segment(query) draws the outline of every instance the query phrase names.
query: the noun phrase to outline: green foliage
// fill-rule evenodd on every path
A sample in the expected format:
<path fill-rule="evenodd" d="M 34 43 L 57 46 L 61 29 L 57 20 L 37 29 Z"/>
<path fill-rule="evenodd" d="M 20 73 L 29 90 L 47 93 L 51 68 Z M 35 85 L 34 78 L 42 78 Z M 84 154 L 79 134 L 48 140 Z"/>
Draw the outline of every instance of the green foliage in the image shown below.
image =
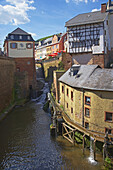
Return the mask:
<path fill-rule="evenodd" d="M 46 113 L 47 112 L 49 107 L 49 101 L 48 101 L 44 104 L 43 109 Z"/>
<path fill-rule="evenodd" d="M 82 144 L 83 138 L 83 134 L 77 131 L 75 133 L 75 139 L 78 144 Z"/>
<path fill-rule="evenodd" d="M 55 35 L 49 35 L 51 36 L 48 36 L 41 38 L 37 40 L 36 41 L 36 42 L 40 41 L 45 40 L 54 36 Z M 61 34 L 59 33 L 57 34 L 56 35 L 58 36 Z"/>
<path fill-rule="evenodd" d="M 50 127 L 51 130 L 53 128 L 53 124 L 51 124 Z"/>
<path fill-rule="evenodd" d="M 52 91 L 51 90 L 51 95 L 54 101 L 55 101 L 55 97 Z"/>
<path fill-rule="evenodd" d="M 40 41 L 45 40 L 52 37 L 54 35 L 49 35 L 51 36 L 44 37 L 37 40 L 36 41 L 36 42 Z"/>
<path fill-rule="evenodd" d="M 60 61 L 58 65 L 58 70 L 64 70 L 64 66 L 62 61 Z"/>
<path fill-rule="evenodd" d="M 64 109 L 63 105 L 60 105 L 60 107 L 63 111 Z"/>
<path fill-rule="evenodd" d="M 108 157 L 105 158 L 105 162 L 104 166 L 105 164 L 105 169 L 108 170 L 113 169 L 113 165 L 111 159 Z"/>

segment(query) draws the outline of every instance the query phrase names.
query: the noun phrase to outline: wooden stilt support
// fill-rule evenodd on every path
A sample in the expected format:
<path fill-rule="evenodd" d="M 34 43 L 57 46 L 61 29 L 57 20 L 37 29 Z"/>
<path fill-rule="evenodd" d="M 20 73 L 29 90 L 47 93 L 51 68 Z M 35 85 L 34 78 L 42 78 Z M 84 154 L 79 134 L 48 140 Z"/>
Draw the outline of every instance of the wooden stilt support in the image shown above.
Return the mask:
<path fill-rule="evenodd" d="M 63 122 L 62 129 L 62 136 L 65 138 L 74 145 L 75 145 L 75 129 L 71 128 L 71 127 L 64 123 Z"/>
<path fill-rule="evenodd" d="M 75 131 L 73 131 L 73 144 L 75 147 Z"/>
<path fill-rule="evenodd" d="M 104 161 L 106 157 L 105 150 L 105 143 L 103 146 L 103 159 Z"/>
<path fill-rule="evenodd" d="M 85 147 L 85 133 L 83 136 L 83 154 L 85 153 L 85 149 L 84 151 Z"/>
<path fill-rule="evenodd" d="M 62 137 L 64 133 L 64 131 L 63 122 L 62 124 Z"/>
<path fill-rule="evenodd" d="M 94 160 L 96 160 L 96 140 L 94 138 Z"/>

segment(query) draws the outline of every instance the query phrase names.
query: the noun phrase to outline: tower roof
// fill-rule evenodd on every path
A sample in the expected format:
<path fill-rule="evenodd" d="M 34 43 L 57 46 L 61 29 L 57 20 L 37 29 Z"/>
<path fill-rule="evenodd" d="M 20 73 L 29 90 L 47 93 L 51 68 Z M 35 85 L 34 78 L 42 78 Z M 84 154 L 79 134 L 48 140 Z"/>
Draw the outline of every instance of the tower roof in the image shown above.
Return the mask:
<path fill-rule="evenodd" d="M 10 34 L 18 34 L 25 35 L 29 35 L 29 34 L 20 28 L 18 26 L 18 28 L 11 32 Z"/>

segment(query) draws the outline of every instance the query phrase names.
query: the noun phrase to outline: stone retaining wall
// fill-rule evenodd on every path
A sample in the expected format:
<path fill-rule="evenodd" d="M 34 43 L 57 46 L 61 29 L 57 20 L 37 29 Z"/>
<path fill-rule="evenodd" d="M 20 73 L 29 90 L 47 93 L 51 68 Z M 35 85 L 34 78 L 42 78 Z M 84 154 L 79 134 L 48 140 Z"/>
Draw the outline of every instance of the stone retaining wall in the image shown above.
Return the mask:
<path fill-rule="evenodd" d="M 11 58 L 4 57 L 0 56 L 0 112 L 4 109 L 13 101 L 13 97 L 14 83 L 15 66 L 15 63 L 13 59 Z"/>

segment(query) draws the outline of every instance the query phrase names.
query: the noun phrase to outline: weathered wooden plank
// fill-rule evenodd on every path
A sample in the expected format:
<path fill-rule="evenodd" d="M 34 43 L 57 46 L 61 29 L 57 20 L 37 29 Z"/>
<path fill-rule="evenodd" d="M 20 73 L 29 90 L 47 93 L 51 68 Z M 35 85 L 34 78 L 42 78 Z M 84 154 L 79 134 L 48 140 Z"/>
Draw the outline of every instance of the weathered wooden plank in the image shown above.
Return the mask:
<path fill-rule="evenodd" d="M 72 140 L 67 137 L 63 135 L 63 137 L 73 144 L 73 140 Z"/>

